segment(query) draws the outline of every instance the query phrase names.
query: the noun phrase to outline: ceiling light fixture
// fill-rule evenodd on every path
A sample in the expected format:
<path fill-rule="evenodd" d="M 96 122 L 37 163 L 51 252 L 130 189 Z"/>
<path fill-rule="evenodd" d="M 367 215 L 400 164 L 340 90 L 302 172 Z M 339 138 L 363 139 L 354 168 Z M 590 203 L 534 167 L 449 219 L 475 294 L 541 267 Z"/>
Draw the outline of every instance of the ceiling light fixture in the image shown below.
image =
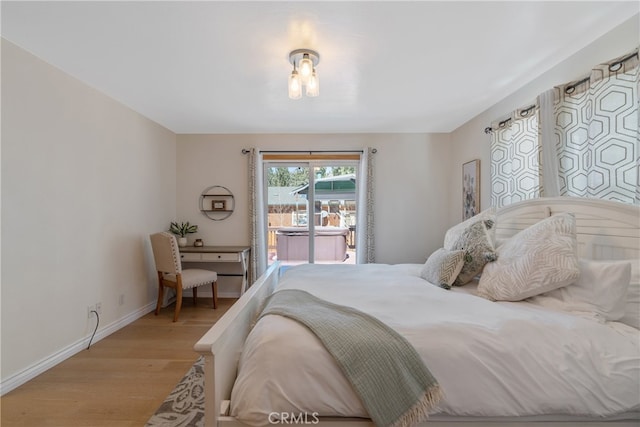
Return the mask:
<path fill-rule="evenodd" d="M 309 49 L 296 49 L 289 53 L 289 60 L 293 67 L 289 80 L 288 88 L 289 98 L 294 99 L 300 99 L 302 95 L 302 90 L 304 85 L 306 96 L 311 97 L 315 97 L 319 95 L 319 82 L 316 70 L 316 67 L 319 62 L 320 57 L 317 52 Z"/>

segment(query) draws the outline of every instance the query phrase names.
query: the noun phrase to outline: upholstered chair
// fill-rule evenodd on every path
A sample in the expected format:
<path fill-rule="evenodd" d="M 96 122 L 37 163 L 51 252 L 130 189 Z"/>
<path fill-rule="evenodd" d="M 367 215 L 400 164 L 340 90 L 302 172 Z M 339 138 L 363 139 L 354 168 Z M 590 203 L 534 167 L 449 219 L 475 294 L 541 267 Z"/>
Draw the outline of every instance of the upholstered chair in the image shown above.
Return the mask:
<path fill-rule="evenodd" d="M 166 232 L 151 234 L 150 238 L 158 277 L 159 288 L 158 299 L 155 315 L 159 314 L 163 302 L 165 286 L 176 290 L 176 303 L 173 322 L 176 322 L 180 313 L 182 302 L 182 293 L 183 289 L 192 289 L 193 294 L 194 306 L 196 304 L 197 294 L 197 286 L 212 284 L 213 300 L 213 309 L 217 308 L 217 273 L 213 271 L 200 269 L 182 269 L 177 241 L 173 234 Z"/>

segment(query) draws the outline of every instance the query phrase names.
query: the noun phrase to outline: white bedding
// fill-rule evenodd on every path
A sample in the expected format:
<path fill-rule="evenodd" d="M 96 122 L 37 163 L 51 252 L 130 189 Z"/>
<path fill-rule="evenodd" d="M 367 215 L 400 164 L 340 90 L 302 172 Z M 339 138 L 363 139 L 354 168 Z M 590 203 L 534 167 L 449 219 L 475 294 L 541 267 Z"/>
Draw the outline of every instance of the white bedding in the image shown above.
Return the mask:
<path fill-rule="evenodd" d="M 620 323 L 603 324 L 577 316 L 524 302 L 492 302 L 473 295 L 473 285 L 448 291 L 424 281 L 419 275 L 422 265 L 302 265 L 290 269 L 280 281 L 277 289 L 298 288 L 335 303 L 351 306 L 375 316 L 399 332 L 412 343 L 446 394 L 436 413 L 458 416 L 483 417 L 502 417 L 548 415 L 577 415 L 607 417 L 640 410 L 640 342 L 638 330 Z M 238 376 L 231 396 L 231 415 L 250 425 L 267 425 L 271 412 L 316 413 L 320 416 L 368 417 L 361 403 L 329 354 L 309 331 L 292 320 L 271 315 L 260 320 L 248 336 L 240 359 Z"/>

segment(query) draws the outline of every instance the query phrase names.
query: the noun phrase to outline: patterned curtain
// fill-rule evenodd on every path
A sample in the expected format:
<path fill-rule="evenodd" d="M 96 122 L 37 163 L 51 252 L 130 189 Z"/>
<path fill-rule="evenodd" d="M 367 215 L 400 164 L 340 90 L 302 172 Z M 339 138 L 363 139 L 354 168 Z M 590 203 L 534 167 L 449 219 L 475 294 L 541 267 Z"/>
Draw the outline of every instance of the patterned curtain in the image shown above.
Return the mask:
<path fill-rule="evenodd" d="M 511 117 L 496 124 L 490 131 L 491 137 L 491 206 L 500 207 L 522 200 L 540 197 L 543 190 L 541 175 L 541 148 L 538 135 L 538 109 L 535 105 L 514 112 Z"/>
<path fill-rule="evenodd" d="M 375 150 L 371 148 L 365 148 L 361 157 L 359 171 L 359 176 L 364 179 L 358 179 L 357 198 L 357 209 L 356 262 L 359 264 L 375 262 L 374 220 L 374 202 L 373 179 L 373 159 Z"/>
<path fill-rule="evenodd" d="M 263 183 L 264 177 L 263 172 L 262 157 L 257 149 L 253 148 L 248 152 L 249 170 L 249 219 L 250 241 L 251 250 L 250 255 L 251 280 L 254 281 L 263 274 L 266 269 L 267 264 L 266 241 L 266 225 L 264 211 L 265 203 L 263 189 Z"/>
<path fill-rule="evenodd" d="M 639 173 L 640 157 L 638 122 L 639 63 L 636 51 L 594 68 L 588 77 L 577 82 L 554 88 L 555 92 L 554 114 L 555 118 L 556 152 L 558 160 L 559 186 L 560 195 L 605 199 L 640 205 Z"/>

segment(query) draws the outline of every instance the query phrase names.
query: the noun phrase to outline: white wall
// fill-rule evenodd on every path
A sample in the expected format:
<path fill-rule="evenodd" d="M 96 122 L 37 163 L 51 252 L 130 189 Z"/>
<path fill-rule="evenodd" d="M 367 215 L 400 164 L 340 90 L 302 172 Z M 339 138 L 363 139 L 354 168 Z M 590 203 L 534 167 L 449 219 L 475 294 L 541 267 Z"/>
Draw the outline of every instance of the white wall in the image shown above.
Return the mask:
<path fill-rule="evenodd" d="M 176 203 L 175 134 L 47 64 L 3 39 L 2 44 L 2 266 L 1 287 L 2 391 L 6 392 L 40 370 L 86 346 L 96 321 L 87 319 L 87 306 L 102 302 L 101 331 L 148 312 L 157 296 L 148 234 L 166 227 L 174 217 Z"/>
<path fill-rule="evenodd" d="M 527 106 L 534 102 L 539 94 L 555 86 L 580 78 L 589 72 L 594 65 L 602 63 L 633 50 L 640 42 L 640 15 L 636 15 L 605 35 L 540 76 L 511 95 L 463 125 L 450 134 L 452 145 L 451 166 L 449 176 L 452 197 L 449 203 L 450 225 L 458 221 L 460 217 L 462 193 L 461 170 L 463 163 L 473 159 L 481 159 L 481 210 L 490 206 L 490 137 L 484 133 L 484 129 L 497 119 L 504 119 L 516 108 Z"/>
<path fill-rule="evenodd" d="M 259 135 L 178 135 L 177 152 L 177 220 L 193 222 L 199 226 L 199 232 L 188 237 L 190 243 L 197 238 L 202 238 L 206 244 L 232 245 L 249 244 L 247 156 L 240 153 L 241 149 L 254 147 L 264 150 L 300 150 L 361 149 L 367 146 L 378 148 L 375 158 L 375 214 L 376 260 L 383 263 L 424 262 L 427 256 L 442 244 L 444 226 L 448 223 L 446 202 L 448 189 L 443 179 L 447 174 L 450 147 L 448 135 L 406 134 L 265 134 Z M 223 221 L 211 221 L 199 211 L 198 199 L 202 191 L 212 185 L 221 185 L 229 188 L 235 195 L 236 210 L 231 217 Z M 221 294 L 235 290 L 238 284 L 222 277 L 220 285 Z"/>

